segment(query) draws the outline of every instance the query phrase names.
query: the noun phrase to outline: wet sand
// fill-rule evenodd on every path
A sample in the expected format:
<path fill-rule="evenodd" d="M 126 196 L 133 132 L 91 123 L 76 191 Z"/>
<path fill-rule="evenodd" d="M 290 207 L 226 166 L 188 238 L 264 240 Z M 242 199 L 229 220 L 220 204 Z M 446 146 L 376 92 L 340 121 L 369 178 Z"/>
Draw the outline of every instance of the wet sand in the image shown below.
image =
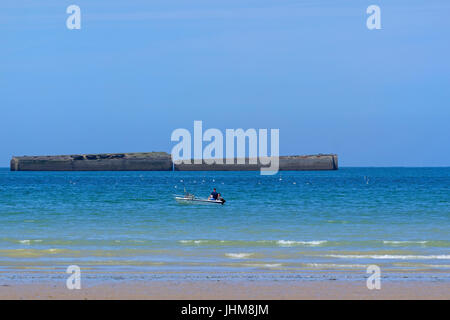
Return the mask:
<path fill-rule="evenodd" d="M 430 282 L 410 281 L 384 282 L 380 290 L 368 290 L 365 282 L 353 281 L 205 281 L 147 281 L 145 282 L 108 282 L 91 285 L 87 284 L 79 290 L 70 290 L 65 287 L 65 283 L 53 283 L 49 282 L 21 284 L 9 283 L 0 283 L 0 299 L 129 299 L 192 299 L 199 300 L 210 299 L 214 300 L 229 299 L 309 299 L 420 299 L 437 299 L 450 300 L 450 284 L 446 282 Z"/>

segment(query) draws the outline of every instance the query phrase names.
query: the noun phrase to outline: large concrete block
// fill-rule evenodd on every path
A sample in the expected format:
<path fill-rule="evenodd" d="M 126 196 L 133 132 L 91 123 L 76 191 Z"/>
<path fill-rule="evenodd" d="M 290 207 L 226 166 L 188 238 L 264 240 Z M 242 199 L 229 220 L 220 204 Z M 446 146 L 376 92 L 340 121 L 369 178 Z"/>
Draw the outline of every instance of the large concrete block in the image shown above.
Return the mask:
<path fill-rule="evenodd" d="M 95 154 L 73 155 L 51 156 L 34 156 L 14 157 L 11 161 L 11 171 L 168 171 L 172 170 L 172 163 L 170 154 L 162 152 L 152 152 L 150 153 L 133 153 L 111 154 Z"/>

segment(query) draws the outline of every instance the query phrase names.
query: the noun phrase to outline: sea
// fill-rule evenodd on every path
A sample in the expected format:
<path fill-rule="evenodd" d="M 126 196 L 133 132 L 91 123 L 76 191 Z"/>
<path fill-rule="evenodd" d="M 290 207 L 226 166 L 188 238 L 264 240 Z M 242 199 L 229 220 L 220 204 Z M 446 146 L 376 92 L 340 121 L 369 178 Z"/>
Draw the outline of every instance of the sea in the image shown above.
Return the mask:
<path fill-rule="evenodd" d="M 369 265 L 378 267 L 385 281 L 450 281 L 450 168 L 344 168 L 334 171 L 283 171 L 273 176 L 263 176 L 256 172 L 10 172 L 8 168 L 0 168 L 0 281 L 15 281 L 26 282 L 67 279 L 67 267 L 74 265 L 80 268 L 82 277 L 91 281 L 164 280 L 260 280 L 279 281 L 302 280 L 308 281 L 327 280 L 359 281 L 371 276 Z M 208 197 L 214 187 L 226 200 L 226 204 L 178 204 L 173 197 L 188 192 L 202 198 Z"/>

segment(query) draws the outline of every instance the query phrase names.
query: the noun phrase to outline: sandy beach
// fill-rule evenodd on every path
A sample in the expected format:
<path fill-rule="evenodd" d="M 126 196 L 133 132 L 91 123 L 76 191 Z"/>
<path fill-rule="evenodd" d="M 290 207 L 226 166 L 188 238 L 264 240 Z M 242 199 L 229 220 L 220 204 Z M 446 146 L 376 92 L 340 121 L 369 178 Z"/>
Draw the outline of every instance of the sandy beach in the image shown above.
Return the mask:
<path fill-rule="evenodd" d="M 150 281 L 146 282 L 110 282 L 84 286 L 79 290 L 68 290 L 64 284 L 47 282 L 43 283 L 19 284 L 10 283 L 6 284 L 0 284 L 0 299 L 40 299 L 44 300 L 65 299 L 89 300 L 102 299 L 151 299 L 181 299 L 207 300 L 236 299 L 285 299 L 290 300 L 305 299 L 309 300 L 330 299 L 341 299 L 345 300 L 352 299 L 362 300 L 379 299 L 433 299 L 446 300 L 450 299 L 450 287 L 448 283 L 442 282 L 388 282 L 383 284 L 380 290 L 368 290 L 364 282 L 328 281 L 316 281 L 312 282 L 298 281 L 281 282 L 273 281 L 185 281 Z"/>

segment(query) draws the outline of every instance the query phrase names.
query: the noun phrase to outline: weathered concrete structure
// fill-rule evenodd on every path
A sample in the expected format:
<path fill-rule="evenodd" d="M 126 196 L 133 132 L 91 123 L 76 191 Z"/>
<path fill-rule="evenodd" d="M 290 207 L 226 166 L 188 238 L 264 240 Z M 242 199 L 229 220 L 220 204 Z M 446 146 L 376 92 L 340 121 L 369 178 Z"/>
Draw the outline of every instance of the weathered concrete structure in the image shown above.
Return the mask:
<path fill-rule="evenodd" d="M 295 156 L 279 156 L 279 170 L 287 171 L 289 170 L 293 171 L 320 170 L 338 170 L 338 162 L 337 155 L 333 154 L 321 154 L 317 155 Z M 174 167 L 176 171 L 254 171 L 259 170 L 263 167 L 270 167 L 267 165 L 261 165 L 258 160 L 256 164 L 249 164 L 249 159 L 245 158 L 245 164 L 237 164 L 237 160 L 234 158 L 234 164 L 226 164 L 225 159 L 223 164 L 206 164 L 204 160 L 202 164 L 191 164 L 175 164 Z"/>
<path fill-rule="evenodd" d="M 309 170 L 338 170 L 338 164 L 337 155 L 333 154 L 318 154 L 320 155 L 298 156 L 281 156 L 279 160 L 279 170 L 287 171 L 288 170 L 296 171 Z M 175 164 L 175 170 L 178 171 L 250 171 L 259 170 L 263 167 L 269 167 L 266 165 L 261 165 L 258 160 L 257 164 L 249 164 L 249 158 L 245 159 L 245 164 L 237 164 L 237 160 L 235 159 L 233 164 L 226 164 L 226 160 L 223 164 L 206 164 L 204 160 L 202 164 Z"/>
<path fill-rule="evenodd" d="M 207 164 L 204 160 L 202 164 L 173 164 L 170 154 L 163 152 L 152 152 L 150 153 L 128 153 L 106 154 L 67 155 L 55 156 L 34 156 L 12 157 L 10 166 L 11 171 L 169 171 L 173 170 L 178 171 L 256 171 L 261 169 L 261 167 L 269 167 L 258 164 L 249 164 L 249 159 L 245 159 L 245 164 L 237 164 L 236 159 L 234 164 L 214 164 Z M 333 154 L 318 154 L 320 155 L 296 156 L 281 156 L 279 160 L 279 170 L 290 170 L 294 171 L 305 170 L 338 170 L 338 162 L 337 155 Z"/>
<path fill-rule="evenodd" d="M 168 171 L 172 170 L 172 162 L 170 154 L 163 152 L 153 152 L 149 153 L 133 153 L 101 154 L 72 155 L 52 156 L 35 156 L 13 157 L 10 164 L 11 171 Z"/>

